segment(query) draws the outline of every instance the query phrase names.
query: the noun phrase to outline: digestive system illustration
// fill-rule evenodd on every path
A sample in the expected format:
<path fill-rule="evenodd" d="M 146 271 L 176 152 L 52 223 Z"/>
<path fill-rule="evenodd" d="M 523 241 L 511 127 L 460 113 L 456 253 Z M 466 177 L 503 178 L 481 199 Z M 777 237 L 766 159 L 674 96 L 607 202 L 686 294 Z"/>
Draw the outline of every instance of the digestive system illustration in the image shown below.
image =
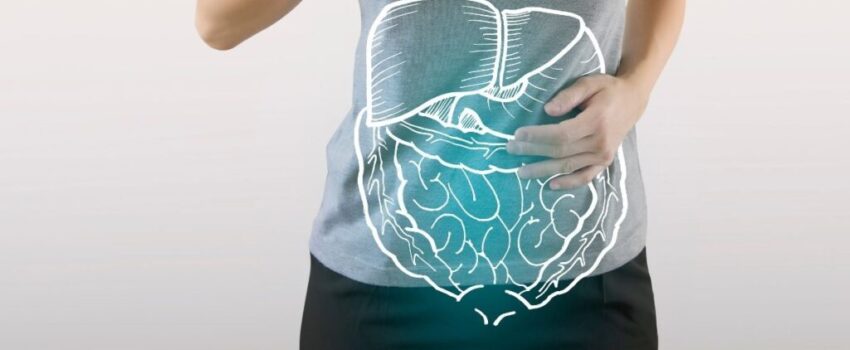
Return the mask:
<path fill-rule="evenodd" d="M 584 75 L 605 73 L 605 63 L 598 41 L 580 16 L 569 12 L 539 7 L 500 9 L 484 0 L 407 0 L 388 3 L 372 24 L 366 44 L 366 106 L 357 115 L 354 146 L 360 167 L 357 180 L 366 220 L 377 246 L 407 276 L 425 281 L 435 290 L 461 303 L 485 285 L 499 285 L 505 297 L 516 299 L 517 309 L 487 309 L 487 305 L 469 305 L 486 324 L 497 326 L 519 311 L 538 309 L 574 288 L 582 279 L 592 273 L 617 240 L 618 231 L 627 212 L 626 169 L 622 146 L 611 165 L 585 186 L 567 190 L 552 190 L 547 187 L 548 179 L 519 179 L 517 169 L 530 160 L 506 153 L 506 146 L 518 127 L 553 119 L 542 112 L 543 103 Z"/>

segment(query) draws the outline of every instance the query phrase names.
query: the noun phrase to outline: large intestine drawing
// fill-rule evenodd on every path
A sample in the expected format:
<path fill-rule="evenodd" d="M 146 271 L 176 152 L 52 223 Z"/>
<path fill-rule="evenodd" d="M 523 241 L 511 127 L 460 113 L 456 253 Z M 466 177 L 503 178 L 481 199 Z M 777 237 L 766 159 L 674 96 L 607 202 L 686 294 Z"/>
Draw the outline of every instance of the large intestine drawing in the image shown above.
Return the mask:
<path fill-rule="evenodd" d="M 366 107 L 357 114 L 354 146 L 359 162 L 358 184 L 366 221 L 379 248 L 406 275 L 424 280 L 436 290 L 459 301 L 485 284 L 504 285 L 504 295 L 518 299 L 527 310 L 540 308 L 593 272 L 616 241 L 618 230 L 627 211 L 625 158 L 621 147 L 613 163 L 586 186 L 568 191 L 552 191 L 546 186 L 548 179 L 520 180 L 515 171 L 530 159 L 509 155 L 504 148 L 518 127 L 545 121 L 541 106 L 563 87 L 588 74 L 605 74 L 605 62 L 598 42 L 581 17 L 569 12 L 537 7 L 500 10 L 485 0 L 405 0 L 389 3 L 372 23 L 366 45 Z M 496 325 L 516 310 L 502 310 L 492 323 Z M 486 325 L 489 317 L 476 307 Z M 515 276 L 537 276 L 530 281 Z"/>

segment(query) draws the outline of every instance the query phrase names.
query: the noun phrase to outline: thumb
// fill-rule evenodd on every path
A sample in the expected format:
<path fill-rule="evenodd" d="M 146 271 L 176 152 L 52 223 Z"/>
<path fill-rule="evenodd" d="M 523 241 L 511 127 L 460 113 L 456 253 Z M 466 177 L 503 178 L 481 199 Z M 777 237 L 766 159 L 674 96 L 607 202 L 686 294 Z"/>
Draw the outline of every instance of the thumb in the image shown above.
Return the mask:
<path fill-rule="evenodd" d="M 580 105 L 601 89 L 602 85 L 600 80 L 595 75 L 591 76 L 586 76 L 579 79 L 573 84 L 567 88 L 562 90 L 544 106 L 544 110 L 551 116 L 562 116 Z"/>

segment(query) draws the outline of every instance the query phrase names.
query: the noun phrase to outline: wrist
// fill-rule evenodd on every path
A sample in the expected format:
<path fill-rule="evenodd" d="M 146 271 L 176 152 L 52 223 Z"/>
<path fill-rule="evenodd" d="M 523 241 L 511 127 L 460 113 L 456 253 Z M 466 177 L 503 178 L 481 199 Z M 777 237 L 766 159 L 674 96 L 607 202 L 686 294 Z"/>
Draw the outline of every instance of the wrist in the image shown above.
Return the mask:
<path fill-rule="evenodd" d="M 653 87 L 654 81 L 646 77 L 643 77 L 637 74 L 625 74 L 621 75 L 617 75 L 623 85 L 626 94 L 631 96 L 633 103 L 632 123 L 637 124 L 648 104 Z"/>
<path fill-rule="evenodd" d="M 629 90 L 635 94 L 642 100 L 648 100 L 655 83 L 655 79 L 646 74 L 641 74 L 638 72 L 626 72 L 617 75 L 626 85 Z"/>

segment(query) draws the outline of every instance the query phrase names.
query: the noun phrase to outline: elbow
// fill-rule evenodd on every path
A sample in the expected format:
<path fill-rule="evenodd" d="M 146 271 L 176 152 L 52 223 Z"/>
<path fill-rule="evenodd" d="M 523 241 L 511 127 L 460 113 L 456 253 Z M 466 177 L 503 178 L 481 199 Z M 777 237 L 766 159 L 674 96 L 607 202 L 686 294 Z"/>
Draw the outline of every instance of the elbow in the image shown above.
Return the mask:
<path fill-rule="evenodd" d="M 240 41 L 233 37 L 225 27 L 208 20 L 198 17 L 195 21 L 196 31 L 205 44 L 211 48 L 221 51 L 226 51 L 232 49 L 238 45 Z"/>

